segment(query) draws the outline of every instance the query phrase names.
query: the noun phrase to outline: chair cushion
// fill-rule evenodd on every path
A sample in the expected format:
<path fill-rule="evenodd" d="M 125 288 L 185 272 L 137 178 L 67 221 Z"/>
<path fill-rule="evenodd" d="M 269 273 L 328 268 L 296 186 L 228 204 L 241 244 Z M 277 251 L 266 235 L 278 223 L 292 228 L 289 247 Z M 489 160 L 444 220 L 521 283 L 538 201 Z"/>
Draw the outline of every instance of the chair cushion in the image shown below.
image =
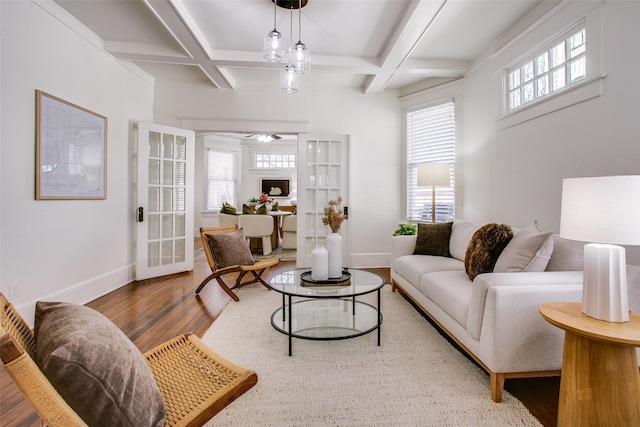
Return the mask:
<path fill-rule="evenodd" d="M 465 270 L 472 281 L 478 274 L 492 272 L 498 258 L 513 236 L 513 233 L 509 225 L 492 223 L 483 226 L 475 232 L 469 244 L 465 257 Z"/>
<path fill-rule="evenodd" d="M 429 255 L 450 257 L 449 248 L 450 237 L 451 235 L 452 222 L 435 224 L 418 223 L 416 246 L 413 253 L 415 255 Z"/>
<path fill-rule="evenodd" d="M 165 418 L 165 407 L 158 387 L 142 354 L 123 332 L 104 316 L 91 308 L 69 303 L 49 302 L 37 302 L 35 318 L 36 361 L 41 370 L 64 399 L 89 426 L 163 426 Z"/>
<path fill-rule="evenodd" d="M 516 233 L 502 252 L 497 261 L 493 270 L 495 272 L 520 272 L 524 271 L 541 272 L 546 268 L 554 248 L 553 232 L 543 232 L 539 230 L 536 223 L 533 223 Z"/>
<path fill-rule="evenodd" d="M 214 260 L 215 267 L 219 269 L 230 266 L 243 265 L 241 266 L 253 265 L 255 262 L 253 258 L 243 230 L 239 229 L 232 232 L 206 235 L 210 250 Z"/>

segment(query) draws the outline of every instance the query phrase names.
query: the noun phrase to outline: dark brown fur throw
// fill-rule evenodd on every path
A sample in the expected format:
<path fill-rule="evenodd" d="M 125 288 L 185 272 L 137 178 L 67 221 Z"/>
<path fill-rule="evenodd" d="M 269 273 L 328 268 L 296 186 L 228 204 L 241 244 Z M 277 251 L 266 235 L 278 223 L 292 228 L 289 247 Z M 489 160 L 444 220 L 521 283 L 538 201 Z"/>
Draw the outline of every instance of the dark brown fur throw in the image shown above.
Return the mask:
<path fill-rule="evenodd" d="M 505 224 L 500 224 L 492 223 L 483 226 L 475 232 L 468 246 L 465 257 L 465 270 L 472 281 L 478 274 L 492 272 L 498 258 L 513 236 L 512 228 Z"/>

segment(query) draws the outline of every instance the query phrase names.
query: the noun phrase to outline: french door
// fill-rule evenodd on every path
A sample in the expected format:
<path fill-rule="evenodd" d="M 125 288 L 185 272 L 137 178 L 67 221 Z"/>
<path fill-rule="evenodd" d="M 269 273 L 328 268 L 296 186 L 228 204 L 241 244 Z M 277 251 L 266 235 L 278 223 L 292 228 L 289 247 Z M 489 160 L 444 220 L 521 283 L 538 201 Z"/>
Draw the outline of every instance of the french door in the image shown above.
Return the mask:
<path fill-rule="evenodd" d="M 348 211 L 349 191 L 349 139 L 347 135 L 324 135 L 298 134 L 298 167 L 297 178 L 298 188 L 297 243 L 297 267 L 309 267 L 311 263 L 311 252 L 317 244 L 326 246 L 326 237 L 330 231 L 329 225 L 322 225 L 322 218 L 324 214 L 324 207 L 328 205 L 328 201 L 341 197 L 343 210 Z M 349 267 L 349 246 L 348 219 L 342 223 L 340 231 L 343 244 L 343 267 Z"/>
<path fill-rule="evenodd" d="M 193 270 L 194 262 L 194 234 L 193 230 L 194 218 L 194 143 L 195 137 L 193 131 L 141 122 L 138 125 L 137 164 L 137 206 L 136 219 L 137 223 L 136 258 L 136 280 Z"/>

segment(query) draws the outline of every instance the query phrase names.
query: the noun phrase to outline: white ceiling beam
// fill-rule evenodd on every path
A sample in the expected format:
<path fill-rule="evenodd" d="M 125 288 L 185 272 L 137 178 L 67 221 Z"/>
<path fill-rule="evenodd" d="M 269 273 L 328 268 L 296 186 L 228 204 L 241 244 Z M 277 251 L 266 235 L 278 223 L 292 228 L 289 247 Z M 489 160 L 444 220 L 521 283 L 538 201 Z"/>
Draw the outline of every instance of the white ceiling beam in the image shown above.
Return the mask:
<path fill-rule="evenodd" d="M 192 65 L 198 65 L 217 88 L 231 89 L 235 88 L 225 75 L 212 64 L 209 54 L 210 50 L 194 20 L 189 16 L 183 5 L 176 0 L 144 0 L 145 5 L 155 14 L 158 19 L 185 51 L 187 55 L 194 59 Z M 175 5 L 181 10 L 176 10 Z"/>
<path fill-rule="evenodd" d="M 382 55 L 381 68 L 386 71 L 372 76 L 368 81 L 364 89 L 364 94 L 380 94 L 384 89 L 393 76 L 396 71 L 408 57 L 415 47 L 424 36 L 431 24 L 445 4 L 447 0 L 434 1 L 432 0 L 416 0 L 411 3 L 392 37 L 386 47 Z"/>

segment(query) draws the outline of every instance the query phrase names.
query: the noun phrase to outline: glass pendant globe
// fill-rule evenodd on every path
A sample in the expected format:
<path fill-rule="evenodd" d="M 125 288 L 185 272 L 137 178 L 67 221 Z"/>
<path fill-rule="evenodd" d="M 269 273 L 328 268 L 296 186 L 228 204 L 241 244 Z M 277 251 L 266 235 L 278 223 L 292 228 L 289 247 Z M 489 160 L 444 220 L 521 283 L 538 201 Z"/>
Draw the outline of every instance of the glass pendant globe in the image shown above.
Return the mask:
<path fill-rule="evenodd" d="M 285 56 L 285 51 L 284 44 L 282 38 L 281 33 L 274 29 L 265 36 L 263 46 L 263 56 L 268 62 L 277 63 L 282 62 Z"/>
<path fill-rule="evenodd" d="M 299 42 L 289 48 L 289 55 L 290 61 L 293 66 L 296 73 L 306 73 L 310 71 L 310 54 L 308 49 L 304 43 Z"/>
<path fill-rule="evenodd" d="M 295 71 L 292 65 L 286 65 L 281 71 L 280 83 L 281 90 L 285 92 L 291 94 L 296 94 L 299 90 L 299 76 Z"/>

